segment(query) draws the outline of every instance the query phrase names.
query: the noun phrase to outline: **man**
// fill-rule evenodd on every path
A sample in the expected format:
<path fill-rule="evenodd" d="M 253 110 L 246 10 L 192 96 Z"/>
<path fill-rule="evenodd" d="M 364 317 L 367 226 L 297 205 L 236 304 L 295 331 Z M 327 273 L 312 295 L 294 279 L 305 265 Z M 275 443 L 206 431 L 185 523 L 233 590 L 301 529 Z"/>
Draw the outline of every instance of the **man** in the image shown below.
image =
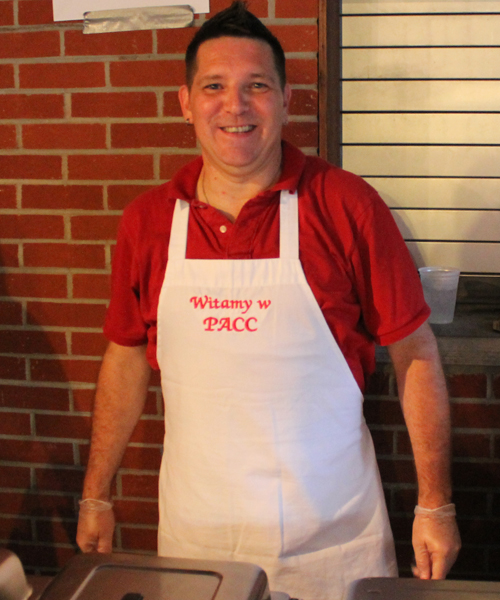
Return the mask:
<path fill-rule="evenodd" d="M 110 343 L 104 358 L 97 389 L 90 456 L 83 492 L 77 541 L 83 551 L 110 552 L 114 523 L 110 500 L 111 483 L 144 404 L 151 366 L 161 369 L 165 409 L 165 449 L 161 467 L 159 549 L 161 555 L 256 562 L 267 571 L 272 589 L 306 600 L 331 600 L 341 598 L 350 582 L 364 576 L 396 575 L 394 549 L 371 439 L 362 416 L 362 391 L 365 376 L 374 366 L 374 340 L 389 347 L 414 452 L 419 486 L 419 510 L 414 523 L 415 574 L 423 578 L 444 578 L 459 549 L 449 474 L 449 407 L 434 338 L 426 321 L 428 314 L 415 269 L 386 206 L 365 182 L 281 142 L 281 128 L 286 121 L 291 89 L 286 83 L 284 54 L 278 41 L 239 1 L 201 26 L 186 53 L 187 83 L 178 93 L 185 119 L 194 126 L 203 156 L 185 167 L 168 183 L 139 197 L 124 213 L 113 269 L 113 295 L 105 327 Z"/>

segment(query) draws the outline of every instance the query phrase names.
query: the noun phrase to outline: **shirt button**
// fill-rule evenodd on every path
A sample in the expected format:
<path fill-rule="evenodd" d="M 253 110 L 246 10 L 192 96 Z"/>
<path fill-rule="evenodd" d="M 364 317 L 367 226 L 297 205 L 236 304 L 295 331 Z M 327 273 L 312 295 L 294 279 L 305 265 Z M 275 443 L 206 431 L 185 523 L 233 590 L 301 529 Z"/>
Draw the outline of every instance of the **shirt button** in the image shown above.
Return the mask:
<path fill-rule="evenodd" d="M 227 231 L 227 227 L 226 225 L 222 225 L 221 227 L 220 225 L 220 232 L 222 233 L 226 233 Z"/>

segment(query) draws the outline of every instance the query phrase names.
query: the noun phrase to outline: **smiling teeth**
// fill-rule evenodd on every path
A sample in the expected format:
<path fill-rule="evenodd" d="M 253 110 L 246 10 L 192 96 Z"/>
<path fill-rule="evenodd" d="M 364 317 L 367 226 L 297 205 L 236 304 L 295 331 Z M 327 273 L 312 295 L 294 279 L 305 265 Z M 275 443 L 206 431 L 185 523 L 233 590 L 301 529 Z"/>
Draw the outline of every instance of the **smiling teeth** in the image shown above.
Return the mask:
<path fill-rule="evenodd" d="M 245 133 L 250 131 L 255 127 L 253 126 L 242 126 L 238 127 L 223 127 L 223 130 L 229 133 Z"/>

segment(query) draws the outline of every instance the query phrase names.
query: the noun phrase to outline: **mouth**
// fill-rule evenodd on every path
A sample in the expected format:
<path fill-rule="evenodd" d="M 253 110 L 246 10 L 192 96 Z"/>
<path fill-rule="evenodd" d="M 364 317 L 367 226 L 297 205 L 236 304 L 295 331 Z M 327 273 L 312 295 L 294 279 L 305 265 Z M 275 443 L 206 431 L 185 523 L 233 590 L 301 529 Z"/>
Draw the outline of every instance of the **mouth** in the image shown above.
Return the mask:
<path fill-rule="evenodd" d="M 239 126 L 221 127 L 222 130 L 227 133 L 237 134 L 248 133 L 254 130 L 257 127 L 254 125 L 248 125 L 244 126 Z"/>

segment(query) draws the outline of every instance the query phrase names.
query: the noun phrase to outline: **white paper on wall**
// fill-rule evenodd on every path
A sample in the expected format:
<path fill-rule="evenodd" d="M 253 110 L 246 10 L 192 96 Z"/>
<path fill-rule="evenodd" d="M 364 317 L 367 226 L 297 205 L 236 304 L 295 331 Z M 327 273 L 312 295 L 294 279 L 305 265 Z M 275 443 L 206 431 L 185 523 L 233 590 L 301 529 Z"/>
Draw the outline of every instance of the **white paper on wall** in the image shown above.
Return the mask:
<path fill-rule="evenodd" d="M 85 12 L 92 11 L 113 10 L 135 8 L 146 8 L 162 6 L 177 6 L 184 3 L 183 0 L 53 0 L 53 7 L 54 21 L 60 21 L 83 20 L 83 16 Z M 190 0 L 189 3 L 195 13 L 208 13 L 210 9 L 209 6 L 209 0 Z"/>

